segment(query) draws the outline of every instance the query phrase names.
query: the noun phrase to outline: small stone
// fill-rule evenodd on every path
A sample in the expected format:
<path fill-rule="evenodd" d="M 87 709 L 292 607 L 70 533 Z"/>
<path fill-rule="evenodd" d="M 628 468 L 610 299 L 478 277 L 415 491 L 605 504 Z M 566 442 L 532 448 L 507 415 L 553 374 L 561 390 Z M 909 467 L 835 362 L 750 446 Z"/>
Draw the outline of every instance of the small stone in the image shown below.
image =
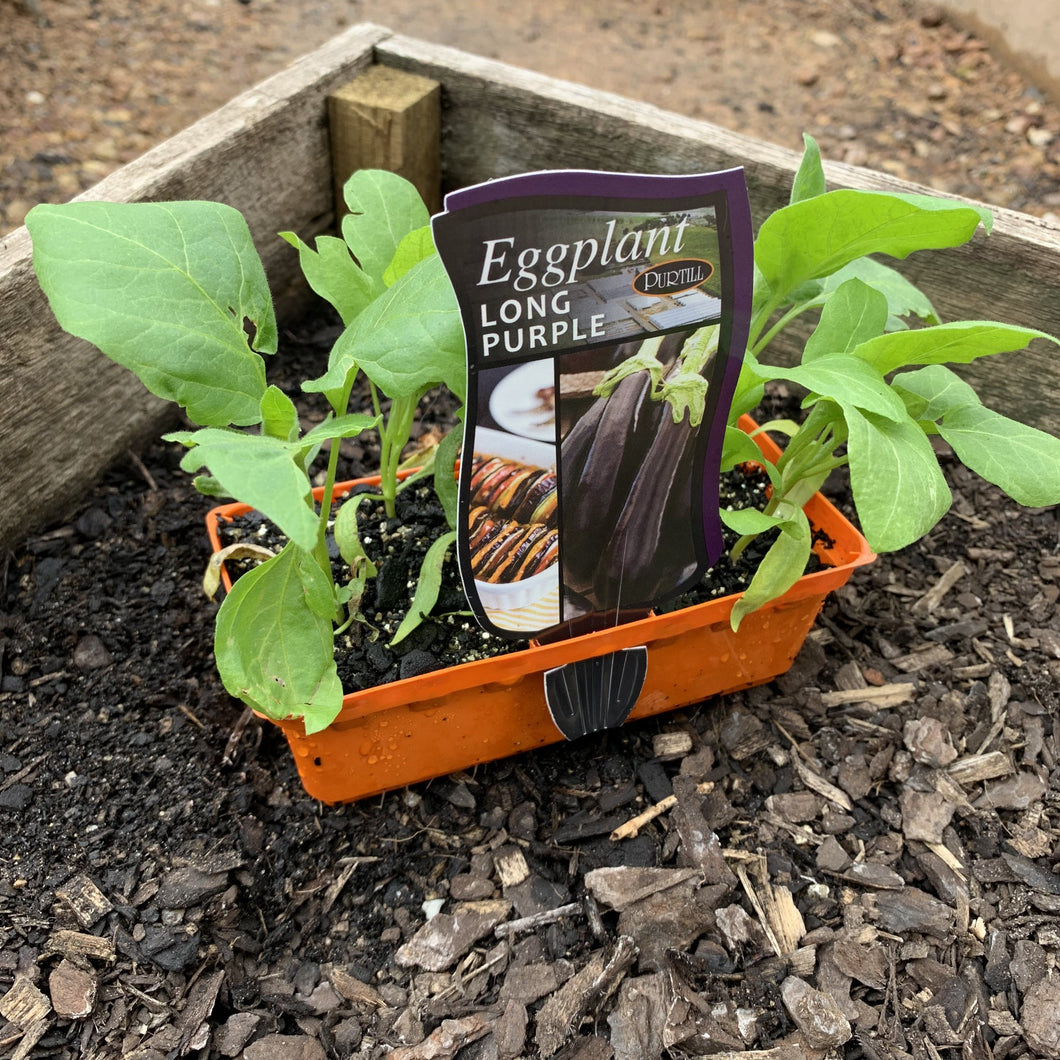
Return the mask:
<path fill-rule="evenodd" d="M 849 1022 L 829 995 L 814 989 L 801 979 L 790 976 L 781 983 L 781 993 L 784 1004 L 792 1019 L 811 1047 L 823 1050 L 838 1048 L 851 1038 L 852 1030 Z"/>
<path fill-rule="evenodd" d="M 52 1006 L 58 1016 L 71 1020 L 82 1019 L 90 1015 L 95 1004 L 97 989 L 97 982 L 94 975 L 78 967 L 65 958 L 52 971 L 49 977 L 49 991 Z"/>
<path fill-rule="evenodd" d="M 73 658 L 74 666 L 83 671 L 100 669 L 112 663 L 112 657 L 101 639 L 93 634 L 88 634 L 80 639 L 74 649 Z"/>
<path fill-rule="evenodd" d="M 1050 130 L 1039 127 L 1032 127 L 1027 130 L 1026 134 L 1026 138 L 1031 145 L 1038 148 L 1043 149 L 1052 144 L 1055 138 L 1054 134 Z"/>
<path fill-rule="evenodd" d="M 1024 1034 L 1029 1045 L 1041 1055 L 1052 1060 L 1060 1059 L 1060 1020 L 1057 1015 L 1060 1010 L 1060 974 L 1055 974 L 1039 981 L 1024 994 L 1021 1018 Z"/>

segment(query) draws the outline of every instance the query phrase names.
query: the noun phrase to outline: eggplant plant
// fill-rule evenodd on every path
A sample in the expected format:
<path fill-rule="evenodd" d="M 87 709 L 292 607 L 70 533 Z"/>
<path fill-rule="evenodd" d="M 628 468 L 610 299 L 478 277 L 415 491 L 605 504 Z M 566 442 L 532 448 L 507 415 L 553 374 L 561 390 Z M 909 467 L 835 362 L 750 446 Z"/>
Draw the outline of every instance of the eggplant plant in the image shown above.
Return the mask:
<path fill-rule="evenodd" d="M 281 235 L 297 249 L 309 285 L 336 306 L 345 325 L 322 377 L 304 382 L 303 389 L 323 393 L 332 411 L 320 425 L 302 433 L 294 403 L 280 389 L 267 384 L 264 357 L 277 349 L 277 329 L 267 279 L 243 216 L 227 205 L 211 202 L 113 204 L 93 201 L 36 206 L 25 219 L 33 241 L 33 266 L 60 325 L 134 372 L 150 391 L 181 406 L 197 429 L 176 431 L 164 437 L 188 447 L 181 466 L 191 472 L 208 469 L 193 480 L 204 494 L 230 497 L 256 508 L 289 539 L 282 550 L 238 579 L 216 615 L 215 659 L 226 690 L 273 719 L 302 715 L 309 733 L 326 727 L 340 710 L 343 693 L 334 658 L 334 635 L 361 617 L 358 603 L 371 567 L 356 537 L 355 497 L 336 518 L 336 539 L 352 573 L 347 583 L 336 583 L 326 542 L 341 439 L 375 428 L 382 444 L 381 491 L 388 514 L 393 515 L 401 451 L 408 442 L 417 405 L 428 390 L 444 384 L 462 399 L 465 379 L 463 336 L 453 292 L 431 240 L 428 211 L 412 184 L 389 172 L 361 170 L 346 183 L 342 237 L 319 236 L 314 250 L 290 232 Z M 435 548 L 422 572 L 412 616 L 431 610 L 445 549 Z M 456 435 L 435 461 L 441 494 L 455 519 L 453 476 Z M 349 412 L 350 397 L 359 372 L 369 379 L 372 412 Z M 329 444 L 321 503 L 314 502 L 309 468 Z M 397 633 L 404 637 L 416 622 L 413 617 Z"/>
<path fill-rule="evenodd" d="M 379 431 L 383 505 L 393 515 L 400 462 L 419 403 L 428 390 L 444 384 L 462 401 L 465 387 L 464 339 L 456 300 L 431 238 L 427 210 L 410 184 L 389 173 L 362 170 L 347 182 L 341 236 L 319 236 L 312 248 L 290 231 L 280 235 L 296 249 L 309 286 L 335 306 L 344 323 L 325 372 L 302 387 L 324 395 L 332 412 L 321 424 L 303 433 L 291 398 L 266 382 L 265 358 L 277 349 L 277 329 L 265 274 L 241 214 L 211 202 L 40 205 L 27 215 L 36 272 L 60 324 L 136 374 L 150 391 L 183 407 L 194 428 L 165 436 L 188 447 L 182 462 L 204 494 L 230 496 L 257 509 L 288 537 L 284 549 L 239 578 L 218 611 L 214 654 L 226 690 L 270 718 L 303 717 L 307 733 L 323 729 L 338 715 L 343 695 L 334 657 L 335 632 L 363 619 L 358 602 L 373 569 L 356 535 L 356 496 L 341 507 L 331 530 L 351 573 L 337 583 L 328 554 L 327 538 L 340 439 Z M 803 422 L 772 421 L 759 428 L 788 439 L 781 458 L 766 466 L 772 489 L 766 509 L 723 512 L 722 519 L 738 534 L 737 555 L 760 533 L 776 537 L 731 616 L 735 628 L 745 615 L 786 591 L 804 572 L 813 536 L 802 507 L 833 470 L 847 464 L 859 521 L 875 551 L 899 550 L 927 533 L 947 510 L 951 499 L 930 439 L 939 434 L 965 464 L 1027 506 L 1060 504 L 1060 440 L 984 408 L 969 385 L 947 366 L 1053 339 L 1037 330 L 986 321 L 940 322 L 928 298 L 876 255 L 904 258 L 915 250 L 959 246 L 992 220 L 982 208 L 927 196 L 826 189 L 818 148 L 809 137 L 789 202 L 763 223 L 755 243 L 755 288 L 749 341 L 726 435 L 723 470 L 763 459 L 752 439 L 735 427 L 737 417 L 759 405 L 768 382 L 779 379 L 806 390 Z M 699 424 L 707 402 L 705 369 L 718 350 L 715 326 L 682 340 L 647 341 L 596 389 L 600 401 L 584 430 L 629 429 L 632 409 L 668 407 L 674 423 Z M 430 547 L 400 639 L 434 606 L 451 530 Z M 819 319 L 795 366 L 767 365 L 763 353 L 795 320 L 813 312 Z M 435 487 L 453 526 L 457 507 L 453 468 L 460 440 L 455 430 L 440 444 L 433 460 Z M 652 521 L 618 510 L 608 514 L 634 551 L 652 531 Z M 328 445 L 322 501 L 314 501 L 309 468 Z M 348 411 L 360 375 L 367 379 L 370 411 Z M 586 438 L 570 441 L 567 470 L 573 476 L 580 467 Z M 657 417 L 648 417 L 661 450 L 657 461 L 674 463 Z"/>
<path fill-rule="evenodd" d="M 902 260 L 915 251 L 955 247 L 969 241 L 981 224 L 989 232 L 993 216 L 983 207 L 931 196 L 848 190 L 827 191 L 818 145 L 808 136 L 788 204 L 765 219 L 754 242 L 755 281 L 748 344 L 729 416 L 721 470 L 728 471 L 742 463 L 763 464 L 770 478 L 770 497 L 765 509 L 722 510 L 721 519 L 740 536 L 730 555 L 736 560 L 760 533 L 776 536 L 731 614 L 734 630 L 748 614 L 786 592 L 806 570 L 813 536 L 803 508 L 835 469 L 847 466 L 858 522 L 872 549 L 879 553 L 902 549 L 925 536 L 947 511 L 952 499 L 931 440 L 938 435 L 966 466 L 1027 507 L 1060 504 L 1060 439 L 985 408 L 968 382 L 948 366 L 1025 348 L 1032 340 L 1060 341 L 1039 330 L 984 320 L 941 322 L 928 297 L 876 254 Z M 633 385 L 647 386 L 655 399 L 667 401 L 677 423 L 687 410 L 694 424 L 702 413 L 706 384 L 698 372 L 717 332 L 712 325 L 688 339 L 678 357 L 678 371 L 669 370 L 649 346 L 599 385 L 598 395 Z M 775 465 L 763 458 L 753 439 L 737 427 L 738 418 L 758 407 L 770 381 L 793 383 L 805 393 L 803 420 L 772 420 L 757 428 L 780 436 L 784 451 Z M 766 364 L 764 353 L 796 320 L 813 312 L 819 317 L 795 365 Z"/>

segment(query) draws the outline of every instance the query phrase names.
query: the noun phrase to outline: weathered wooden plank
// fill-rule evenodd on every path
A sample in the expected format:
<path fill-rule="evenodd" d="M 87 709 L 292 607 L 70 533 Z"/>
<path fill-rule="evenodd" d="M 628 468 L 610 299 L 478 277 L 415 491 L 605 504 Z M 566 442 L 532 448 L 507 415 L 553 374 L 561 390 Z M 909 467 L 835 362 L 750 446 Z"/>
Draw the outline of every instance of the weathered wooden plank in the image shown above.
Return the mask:
<path fill-rule="evenodd" d="M 336 210 L 344 212 L 342 188 L 349 175 L 358 169 L 375 168 L 397 173 L 415 185 L 432 213 L 441 208 L 440 87 L 436 81 L 381 65 L 373 65 L 327 98 L 332 162 L 334 173 Z"/>
<path fill-rule="evenodd" d="M 393 36 L 377 48 L 378 61 L 439 80 L 443 85 L 443 184 L 447 189 L 535 168 L 620 169 L 640 172 L 681 173 L 745 166 L 755 224 L 787 201 L 798 154 L 705 122 L 671 114 L 654 107 L 403 36 Z M 944 252 L 920 252 L 898 266 L 929 294 L 943 319 L 994 319 L 1034 327 L 1060 336 L 1060 230 L 1048 223 L 1011 210 L 995 209 L 995 226 L 989 239 L 981 230 L 967 247 Z M 1060 405 L 1054 398 L 1060 386 L 1060 353 L 1049 343 L 1037 342 L 1025 353 L 1000 356 L 962 370 L 988 405 L 1060 435 Z M 833 162 L 825 167 L 832 187 L 929 193 L 929 189 L 858 167 Z"/>
<path fill-rule="evenodd" d="M 332 220 L 333 195 L 326 115 L 326 95 L 371 64 L 373 46 L 390 33 L 382 28 L 363 24 L 350 30 L 101 181 L 81 197 L 114 201 L 216 199 L 243 211 L 262 256 L 281 312 L 304 297 L 294 252 L 275 235 L 282 228 L 293 228 L 306 239 L 328 227 Z M 60 515 L 117 456 L 156 432 L 174 410 L 145 392 L 135 378 L 87 344 L 64 335 L 55 322 L 32 273 L 30 240 L 22 227 L 0 242 L 0 459 L 0 547 L 9 546 L 40 524 Z"/>

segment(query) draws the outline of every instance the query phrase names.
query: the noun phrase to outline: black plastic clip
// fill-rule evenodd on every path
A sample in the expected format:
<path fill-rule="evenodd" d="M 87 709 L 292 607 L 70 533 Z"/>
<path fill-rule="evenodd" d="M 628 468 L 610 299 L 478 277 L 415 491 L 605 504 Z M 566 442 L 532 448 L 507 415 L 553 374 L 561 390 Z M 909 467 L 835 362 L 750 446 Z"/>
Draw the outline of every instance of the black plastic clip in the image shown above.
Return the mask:
<path fill-rule="evenodd" d="M 588 734 L 620 726 L 628 717 L 640 694 L 647 672 L 647 647 L 641 646 L 576 661 L 546 671 L 544 677 L 546 701 L 553 721 L 566 739 L 573 740 Z"/>

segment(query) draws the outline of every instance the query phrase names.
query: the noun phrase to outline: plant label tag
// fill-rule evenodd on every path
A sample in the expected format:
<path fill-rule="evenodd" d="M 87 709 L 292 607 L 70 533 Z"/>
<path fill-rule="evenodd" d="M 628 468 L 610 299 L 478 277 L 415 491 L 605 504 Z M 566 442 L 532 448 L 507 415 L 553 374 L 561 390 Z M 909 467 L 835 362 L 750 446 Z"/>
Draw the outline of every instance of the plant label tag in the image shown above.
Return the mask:
<path fill-rule="evenodd" d="M 432 222 L 435 243 L 454 287 L 465 332 L 469 373 L 459 489 L 458 558 L 468 598 L 484 628 L 514 639 L 614 624 L 627 612 L 641 613 L 692 586 L 722 552 L 717 482 L 726 417 L 739 372 L 749 322 L 753 261 L 751 221 L 742 168 L 713 174 L 658 176 L 580 171 L 548 171 L 501 179 L 451 193 Z"/>

